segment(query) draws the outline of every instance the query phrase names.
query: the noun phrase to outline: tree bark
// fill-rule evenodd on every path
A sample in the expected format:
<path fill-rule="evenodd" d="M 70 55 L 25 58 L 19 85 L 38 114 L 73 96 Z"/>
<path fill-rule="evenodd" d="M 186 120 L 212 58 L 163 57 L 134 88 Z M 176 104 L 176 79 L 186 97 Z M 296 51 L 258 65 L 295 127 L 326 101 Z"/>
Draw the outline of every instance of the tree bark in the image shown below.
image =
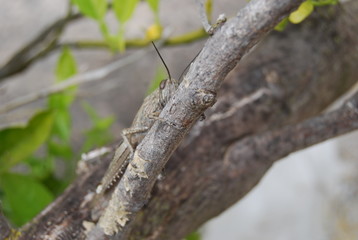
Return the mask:
<path fill-rule="evenodd" d="M 189 135 L 170 159 L 163 172 L 164 177 L 156 182 L 149 201 L 142 209 L 138 217 L 132 221 L 133 227 L 129 235 L 131 239 L 180 239 L 197 228 L 206 221 L 222 212 L 244 196 L 254 187 L 274 162 L 289 153 L 357 128 L 357 103 L 355 98 L 341 109 L 316 118 L 309 119 L 319 113 L 356 83 L 358 74 L 358 38 L 357 27 L 358 1 L 352 1 L 343 5 L 321 8 L 306 21 L 298 25 L 292 25 L 283 32 L 274 32 L 256 47 L 229 75 L 221 88 L 217 102 L 207 113 L 207 119 L 196 124 Z M 107 199 L 95 199 L 94 192 L 112 156 L 109 154 L 101 159 L 97 158 L 90 161 L 81 161 L 80 173 L 77 179 L 60 197 L 24 228 L 20 239 L 85 239 L 86 231 L 92 227 L 93 218 L 102 212 L 92 213 L 93 203 L 104 204 Z"/>
<path fill-rule="evenodd" d="M 11 233 L 11 229 L 10 225 L 0 209 L 0 239 L 4 239 L 8 237 Z M 1 208 L 1 204 L 0 206 Z"/>

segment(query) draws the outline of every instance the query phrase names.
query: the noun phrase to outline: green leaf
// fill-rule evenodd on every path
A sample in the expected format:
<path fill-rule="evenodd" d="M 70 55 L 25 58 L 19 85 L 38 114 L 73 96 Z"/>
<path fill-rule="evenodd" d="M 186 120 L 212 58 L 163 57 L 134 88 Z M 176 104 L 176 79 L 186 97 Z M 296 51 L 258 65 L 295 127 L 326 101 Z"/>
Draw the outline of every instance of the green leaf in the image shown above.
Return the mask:
<path fill-rule="evenodd" d="M 201 237 L 200 233 L 196 232 L 194 232 L 192 233 L 185 238 L 185 240 L 200 240 L 201 238 Z"/>
<path fill-rule="evenodd" d="M 147 95 L 151 94 L 154 90 L 158 88 L 161 81 L 167 78 L 168 78 L 166 71 L 164 67 L 158 67 L 154 77 L 147 91 Z"/>
<path fill-rule="evenodd" d="M 77 72 L 77 65 L 75 60 L 69 48 L 68 47 L 64 47 L 59 57 L 56 68 L 56 73 L 57 81 L 62 81 L 76 74 Z"/>
<path fill-rule="evenodd" d="M 212 0 L 207 0 L 205 4 L 205 9 L 207 17 L 209 21 L 210 22 L 211 22 L 212 16 L 212 11 L 213 7 L 212 4 L 213 6 Z"/>
<path fill-rule="evenodd" d="M 49 141 L 48 145 L 48 150 L 50 155 L 63 158 L 64 159 L 71 159 L 75 156 L 73 151 L 70 145 L 68 144 L 58 143 L 53 141 Z"/>
<path fill-rule="evenodd" d="M 67 90 L 66 92 L 62 93 L 60 93 L 50 96 L 48 100 L 48 108 L 54 111 L 54 123 L 53 128 L 51 133 L 51 137 L 55 136 L 62 140 L 67 141 L 65 142 L 69 141 L 70 136 L 71 132 L 71 125 L 70 106 L 74 99 L 74 94 L 71 93 L 74 91 Z"/>
<path fill-rule="evenodd" d="M 59 109 L 64 110 L 69 108 L 75 98 L 75 94 L 77 89 L 77 87 L 72 87 L 61 93 L 54 94 L 50 96 L 48 102 L 48 106 L 50 109 L 59 110 Z"/>
<path fill-rule="evenodd" d="M 89 117 L 90 117 L 93 122 L 95 122 L 100 118 L 96 111 L 95 110 L 91 105 L 86 102 L 82 102 L 82 106 L 85 111 Z"/>
<path fill-rule="evenodd" d="M 107 0 L 72 0 L 73 4 L 74 4 L 78 7 L 80 12 L 84 15 L 91 18 L 97 20 L 102 20 L 107 10 L 108 5 Z"/>
<path fill-rule="evenodd" d="M 71 129 L 71 118 L 69 113 L 69 109 L 71 105 L 74 100 L 77 87 L 72 87 L 63 92 L 55 94 L 50 96 L 48 100 L 48 108 L 54 111 L 55 115 L 54 120 L 54 127 L 52 133 L 54 135 L 65 141 L 69 140 Z M 58 82 L 63 81 L 76 74 L 77 72 L 77 65 L 75 60 L 69 48 L 64 47 L 59 57 L 56 68 L 56 76 Z"/>
<path fill-rule="evenodd" d="M 81 149 L 81 152 L 87 152 L 94 148 L 103 146 L 109 143 L 113 140 L 113 135 L 108 132 L 101 129 L 94 128 L 85 132 L 86 139 Z"/>
<path fill-rule="evenodd" d="M 97 15 L 97 19 L 99 20 L 103 19 L 107 11 L 108 5 L 107 0 L 92 0 L 92 4 L 93 4 L 96 10 Z"/>
<path fill-rule="evenodd" d="M 114 118 L 111 116 L 105 118 L 101 118 L 97 113 L 94 108 L 91 107 L 88 103 L 84 102 L 82 105 L 84 109 L 88 115 L 91 119 L 93 125 L 92 129 L 96 129 L 106 131 L 110 128 L 114 121 Z"/>
<path fill-rule="evenodd" d="M 120 52 L 123 52 L 125 49 L 125 40 L 124 35 L 125 29 L 124 25 L 131 17 L 133 13 L 138 2 L 138 0 L 113 0 L 113 7 L 115 15 L 120 23 L 118 32 L 116 36 L 115 37 L 115 44 L 113 44 L 113 45 L 115 49 L 119 49 Z M 112 46 L 112 40 L 108 39 L 111 46 Z"/>
<path fill-rule="evenodd" d="M 47 138 L 51 130 L 53 123 L 53 113 L 50 111 L 44 111 L 37 114 L 31 119 L 26 127 L 20 127 L 8 128 L 0 131 L 0 172 L 8 169 L 18 163 L 22 161 L 36 151 L 44 142 Z"/>
<path fill-rule="evenodd" d="M 314 6 L 311 1 L 306 1 L 302 3 L 296 11 L 292 12 L 289 16 L 289 21 L 295 24 L 297 24 L 301 22 L 305 19 L 313 12 L 314 8 Z"/>
<path fill-rule="evenodd" d="M 113 2 L 113 6 L 115 14 L 120 23 L 123 24 L 128 21 L 131 17 L 133 13 L 138 2 L 138 0 L 114 0 Z"/>
<path fill-rule="evenodd" d="M 65 180 L 61 180 L 55 177 L 54 174 L 50 174 L 44 179 L 42 179 L 41 183 L 55 196 L 57 196 L 63 192 L 70 183 L 69 181 Z"/>
<path fill-rule="evenodd" d="M 55 111 L 54 118 L 54 124 L 51 136 L 56 136 L 60 139 L 66 142 L 69 142 L 71 134 L 71 117 L 69 111 L 70 110 L 64 109 L 66 110 L 59 109 Z"/>
<path fill-rule="evenodd" d="M 110 128 L 114 122 L 114 118 L 112 117 L 101 118 L 96 112 L 89 104 L 83 102 L 82 106 L 89 116 L 91 118 L 93 126 L 85 132 L 86 139 L 84 145 L 83 143 L 82 152 L 86 152 L 94 148 L 95 147 L 99 147 L 104 145 L 107 144 L 112 141 L 113 137 L 112 133 L 110 132 Z"/>
<path fill-rule="evenodd" d="M 84 0 L 72 0 L 72 1 L 78 8 L 81 13 L 86 16 L 95 19 L 97 19 L 97 15 L 92 3 L 92 1 Z"/>
<path fill-rule="evenodd" d="M 102 35 L 107 43 L 111 46 L 111 35 L 109 31 L 108 27 L 105 21 L 103 20 L 101 20 L 98 22 L 100 30 L 102 34 Z"/>
<path fill-rule="evenodd" d="M 286 27 L 289 22 L 287 17 L 285 18 L 281 21 L 281 22 L 276 25 L 274 29 L 277 31 L 278 31 L 282 32 Z"/>
<path fill-rule="evenodd" d="M 159 11 L 159 0 L 147 0 L 148 3 L 154 13 L 158 13 Z"/>
<path fill-rule="evenodd" d="M 37 179 L 44 179 L 54 171 L 54 163 L 53 159 L 49 158 L 40 158 L 32 156 L 26 159 L 25 162 L 29 167 L 31 171 L 31 176 Z"/>
<path fill-rule="evenodd" d="M 2 200 L 3 200 L 8 209 L 7 215 L 9 216 L 12 222 L 18 226 L 20 226 L 29 221 L 53 200 L 52 194 L 40 183 L 31 177 L 18 174 L 13 174 L 8 173 L 0 175 L 0 185 L 4 193 Z"/>
<path fill-rule="evenodd" d="M 110 43 L 110 35 L 107 24 L 106 25 L 105 18 L 104 18 L 106 14 L 108 8 L 108 4 L 107 0 L 72 0 L 73 4 L 77 5 L 77 6 L 82 14 L 97 21 L 98 24 L 101 32 L 104 38 L 109 45 Z"/>
<path fill-rule="evenodd" d="M 315 6 L 323 6 L 330 5 L 334 5 L 338 4 L 339 0 L 311 0 L 312 4 Z"/>
<path fill-rule="evenodd" d="M 54 111 L 54 124 L 53 129 L 51 135 L 56 136 L 65 141 L 69 141 L 71 130 L 71 124 L 70 107 L 75 97 L 75 93 L 76 89 L 69 89 L 64 92 L 56 94 L 50 96 L 48 100 L 48 108 Z"/>
<path fill-rule="evenodd" d="M 114 46 L 115 49 L 119 49 L 120 52 L 124 52 L 125 48 L 125 37 L 124 35 L 125 31 L 124 24 L 121 24 L 119 28 L 118 34 L 117 35 L 114 41 L 115 41 L 115 45 Z"/>

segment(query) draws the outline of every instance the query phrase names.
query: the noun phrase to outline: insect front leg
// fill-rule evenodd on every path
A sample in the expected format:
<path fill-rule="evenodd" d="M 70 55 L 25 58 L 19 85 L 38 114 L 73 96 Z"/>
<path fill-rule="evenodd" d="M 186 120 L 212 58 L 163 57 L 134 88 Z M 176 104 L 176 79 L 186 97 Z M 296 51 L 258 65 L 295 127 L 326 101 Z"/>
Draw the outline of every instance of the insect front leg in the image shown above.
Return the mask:
<path fill-rule="evenodd" d="M 125 142 L 129 149 L 132 155 L 134 151 L 134 149 L 138 143 L 138 141 L 131 141 L 132 136 L 136 134 L 143 133 L 147 131 L 148 131 L 149 127 L 134 127 L 132 128 L 127 128 L 122 130 L 122 135 L 124 143 Z"/>

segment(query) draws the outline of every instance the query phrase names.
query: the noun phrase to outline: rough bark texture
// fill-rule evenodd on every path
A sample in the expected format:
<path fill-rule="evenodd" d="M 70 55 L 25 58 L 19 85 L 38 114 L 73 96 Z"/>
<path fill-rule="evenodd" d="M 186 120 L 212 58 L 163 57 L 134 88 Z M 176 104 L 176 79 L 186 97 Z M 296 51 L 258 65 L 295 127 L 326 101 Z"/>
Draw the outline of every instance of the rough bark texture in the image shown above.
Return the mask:
<path fill-rule="evenodd" d="M 245 170 L 241 166 L 254 160 L 255 155 L 266 151 L 265 145 L 256 147 L 254 152 L 250 151 L 252 146 L 248 140 L 241 140 L 271 129 L 276 129 L 288 124 L 294 124 L 313 116 L 323 110 L 336 97 L 357 81 L 358 72 L 355 68 L 358 55 L 357 45 L 358 29 L 354 26 L 353 19 L 357 22 L 353 9 L 357 10 L 357 3 L 351 3 L 350 8 L 336 8 L 338 12 L 324 11 L 318 13 L 308 22 L 291 28 L 283 33 L 274 33 L 268 38 L 243 62 L 232 72 L 219 93 L 220 97 L 206 120 L 196 125 L 191 135 L 169 161 L 164 171 L 166 176 L 164 181 L 158 182 L 151 199 L 133 231 L 134 239 L 142 239 L 146 237 L 156 239 L 176 239 L 195 229 L 207 220 L 217 215 L 240 199 L 255 186 L 274 161 L 298 149 L 288 149 L 285 145 L 281 145 L 281 154 L 272 155 L 264 164 Z M 232 162 L 227 158 L 235 148 L 246 149 L 246 155 L 242 153 L 234 158 L 236 162 Z M 331 18 L 336 14 L 345 10 L 350 11 L 338 18 Z M 295 135 L 288 135 L 287 138 L 295 138 Z M 309 146 L 301 142 L 302 146 Z"/>
<path fill-rule="evenodd" d="M 109 206 L 110 214 L 105 214 L 99 221 L 99 230 L 103 230 L 108 236 L 118 232 L 117 239 L 127 239 L 133 223 L 139 212 L 148 201 L 150 193 L 161 171 L 186 134 L 207 108 L 211 107 L 215 103 L 217 92 L 227 74 L 233 69 L 240 59 L 276 25 L 287 15 L 298 7 L 302 0 L 253 0 L 238 12 L 237 16 L 232 18 L 216 30 L 214 35 L 209 38 L 201 51 L 190 66 L 176 92 L 165 106 L 159 117 L 162 121 L 156 121 L 136 149 L 133 159 L 115 190 Z"/>
<path fill-rule="evenodd" d="M 290 27 L 282 33 L 273 33 L 262 42 L 227 78 L 218 95 L 218 101 L 207 114 L 207 119 L 196 124 L 190 135 L 170 159 L 164 170 L 164 178 L 156 182 L 149 201 L 141 211 L 139 217 L 132 221 L 134 227 L 130 233 L 130 239 L 180 239 L 236 202 L 251 190 L 275 161 L 291 152 L 357 128 L 357 103 L 353 101 L 337 112 L 302 122 L 320 112 L 356 82 L 358 74 L 358 37 L 357 28 L 358 2 L 352 1 L 342 6 L 323 8 L 302 24 Z M 96 186 L 100 180 L 111 157 L 108 155 L 100 161 L 86 162 L 77 180 L 59 198 L 23 229 L 22 239 L 84 239 L 86 228 L 91 228 L 91 212 Z M 100 200 L 95 203 L 99 204 L 106 200 Z"/>

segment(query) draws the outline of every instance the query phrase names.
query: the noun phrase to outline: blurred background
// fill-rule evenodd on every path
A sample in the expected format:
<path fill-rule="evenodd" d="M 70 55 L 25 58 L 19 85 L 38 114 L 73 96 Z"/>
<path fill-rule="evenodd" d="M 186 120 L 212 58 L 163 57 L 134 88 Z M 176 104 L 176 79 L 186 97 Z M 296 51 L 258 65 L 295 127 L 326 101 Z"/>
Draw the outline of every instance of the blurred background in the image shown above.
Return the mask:
<path fill-rule="evenodd" d="M 250 240 L 311 239 L 315 240 L 358 239 L 357 183 L 358 131 L 345 136 L 334 139 L 291 155 L 275 164 L 256 188 L 241 201 L 225 212 L 202 227 L 199 232 L 204 240 L 224 239 L 229 240 L 245 239 Z M 97 146 L 97 141 L 84 147 L 85 135 L 98 139 L 98 135 L 110 133 L 104 142 L 112 142 L 119 138 L 121 129 L 129 126 L 151 83 L 159 75 L 164 76 L 162 64 L 155 52 L 151 51 L 133 63 L 114 71 L 108 76 L 96 82 L 81 85 L 76 91 L 76 98 L 69 109 L 71 117 L 71 137 L 66 138 L 72 145 L 71 153 Z M 68 2 L 61 0 L 44 1 L 38 0 L 26 0 L 6 1 L 2 0 L 0 10 L 0 66 L 42 31 L 48 25 L 67 14 Z M 0 105 L 5 105 L 17 98 L 33 93 L 50 86 L 60 77 L 57 75 L 59 56 L 64 53 L 59 48 L 30 66 L 24 71 L 0 81 Z M 159 19 L 165 29 L 169 30 L 172 35 L 178 35 L 200 29 L 201 25 L 195 1 L 189 0 L 182 1 L 166 0 L 160 2 Z M 129 49 L 123 54 L 116 54 L 106 49 L 94 48 L 72 49 L 71 53 L 77 65 L 76 72 L 82 73 L 107 65 L 116 60 L 132 54 L 137 50 Z M 206 40 L 197 40 L 193 43 L 161 48 L 160 51 L 168 66 L 173 77 L 178 78 L 186 67 L 200 50 Z M 88 18 L 80 18 L 67 26 L 59 42 L 74 42 L 86 39 L 102 39 L 102 35 L 96 21 Z M 146 2 L 140 2 L 126 25 L 125 38 L 143 38 L 145 32 L 155 21 L 155 16 Z M 43 99 L 9 112 L 0 114 L 0 128 L 24 124 L 37 112 L 48 105 L 48 100 Z M 245 0 L 222 0 L 213 2 L 213 19 L 223 12 L 230 17 L 235 15 L 240 8 L 246 4 Z M 42 175 L 44 181 L 50 179 L 54 182 L 54 177 L 39 171 L 36 160 L 29 161 L 26 166 L 19 166 L 16 172 L 28 171 Z M 105 16 L 110 32 L 114 32 L 119 28 L 114 13 Z M 66 164 L 59 162 L 50 163 L 50 167 L 59 169 L 59 175 L 66 173 Z M 12 205 L 3 199 L 3 207 L 10 212 Z M 18 225 L 23 224 L 19 216 L 13 213 Z M 59 154 L 65 159 L 68 154 L 67 150 Z M 5 179 L 13 179 L 8 176 L 0 179 L 6 186 Z M 42 148 L 40 155 L 44 156 L 47 150 Z"/>

